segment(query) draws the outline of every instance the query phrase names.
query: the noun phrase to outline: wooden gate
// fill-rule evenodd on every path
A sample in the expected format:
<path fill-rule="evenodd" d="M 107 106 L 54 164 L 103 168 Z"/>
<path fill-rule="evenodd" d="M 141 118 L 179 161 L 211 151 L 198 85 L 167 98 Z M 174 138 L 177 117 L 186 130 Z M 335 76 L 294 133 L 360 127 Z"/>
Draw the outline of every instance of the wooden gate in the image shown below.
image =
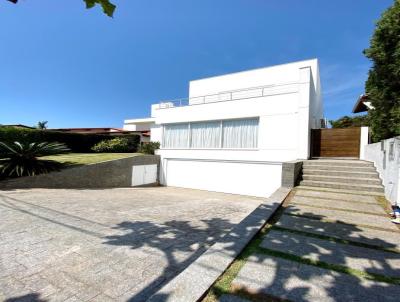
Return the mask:
<path fill-rule="evenodd" d="M 359 158 L 360 146 L 360 142 L 361 128 L 346 128 L 342 129 L 311 129 L 311 157 L 352 157 Z"/>

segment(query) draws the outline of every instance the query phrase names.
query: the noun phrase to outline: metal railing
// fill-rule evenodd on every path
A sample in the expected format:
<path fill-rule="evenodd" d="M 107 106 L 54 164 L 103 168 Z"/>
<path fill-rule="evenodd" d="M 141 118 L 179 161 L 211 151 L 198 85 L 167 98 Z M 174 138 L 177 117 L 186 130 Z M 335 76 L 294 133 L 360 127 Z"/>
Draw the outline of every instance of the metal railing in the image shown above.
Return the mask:
<path fill-rule="evenodd" d="M 290 86 L 297 84 L 300 82 L 286 82 L 288 83 L 276 84 L 272 85 L 260 86 L 237 90 L 226 91 L 215 94 L 208 95 L 188 98 L 184 98 L 171 100 L 166 100 L 159 102 L 159 109 L 165 109 L 177 107 L 196 105 L 212 103 L 218 102 L 231 101 L 245 99 L 255 98 L 270 95 L 275 91 L 277 94 L 279 91 L 279 87 Z"/>

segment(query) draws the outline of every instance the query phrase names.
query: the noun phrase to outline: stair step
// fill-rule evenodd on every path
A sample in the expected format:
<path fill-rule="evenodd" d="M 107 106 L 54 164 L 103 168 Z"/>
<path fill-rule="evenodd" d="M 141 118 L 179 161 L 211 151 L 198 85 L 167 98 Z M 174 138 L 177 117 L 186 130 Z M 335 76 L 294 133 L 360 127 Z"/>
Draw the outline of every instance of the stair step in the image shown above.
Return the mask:
<path fill-rule="evenodd" d="M 342 189 L 352 190 L 359 191 L 365 191 L 382 193 L 384 190 L 382 185 L 375 185 L 369 184 L 371 185 L 356 184 L 351 182 L 347 183 L 335 182 L 323 181 L 307 180 L 303 180 L 299 183 L 304 186 L 317 187 L 327 188 Z"/>
<path fill-rule="evenodd" d="M 331 170 L 340 171 L 359 172 L 376 172 L 376 168 L 373 166 L 350 166 L 352 165 L 344 166 L 340 166 L 320 165 L 311 164 L 313 165 L 305 164 L 303 164 L 303 171 L 312 170 Z"/>
<path fill-rule="evenodd" d="M 303 162 L 303 166 L 311 166 L 315 165 L 324 166 L 335 166 L 339 167 L 339 166 L 360 167 L 374 167 L 374 166 L 373 162 L 364 161 L 358 160 L 308 160 Z"/>
<path fill-rule="evenodd" d="M 303 175 L 314 175 L 335 176 L 351 177 L 360 178 L 370 178 L 379 177 L 379 174 L 375 171 L 371 172 L 361 171 L 341 171 L 340 168 L 336 170 L 330 170 L 332 169 L 326 170 L 321 170 L 309 168 L 305 168 L 304 170 L 303 168 Z"/>
<path fill-rule="evenodd" d="M 381 185 L 381 181 L 378 177 L 370 178 L 359 178 L 353 177 L 339 176 L 313 175 L 309 175 L 303 174 L 303 180 L 319 181 L 328 182 L 334 182 L 344 184 L 352 184 L 377 185 Z"/>

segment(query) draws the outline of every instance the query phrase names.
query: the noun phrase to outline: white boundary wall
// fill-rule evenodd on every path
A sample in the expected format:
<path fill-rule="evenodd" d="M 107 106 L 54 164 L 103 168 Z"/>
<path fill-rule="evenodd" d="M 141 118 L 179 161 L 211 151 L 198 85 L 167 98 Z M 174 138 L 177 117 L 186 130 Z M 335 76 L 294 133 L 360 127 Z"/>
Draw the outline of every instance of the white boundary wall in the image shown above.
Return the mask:
<path fill-rule="evenodd" d="M 370 144 L 365 146 L 364 155 L 364 160 L 372 161 L 377 169 L 382 180 L 385 188 L 385 195 L 388 200 L 393 204 L 400 203 L 400 191 L 399 187 L 400 175 L 400 136 L 398 137 L 385 140 L 378 143 Z"/>

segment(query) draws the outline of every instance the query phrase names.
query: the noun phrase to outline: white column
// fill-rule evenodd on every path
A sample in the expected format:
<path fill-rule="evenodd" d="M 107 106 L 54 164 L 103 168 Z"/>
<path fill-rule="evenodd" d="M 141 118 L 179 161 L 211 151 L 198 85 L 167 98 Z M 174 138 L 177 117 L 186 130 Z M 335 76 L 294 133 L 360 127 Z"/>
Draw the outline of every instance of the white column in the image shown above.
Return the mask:
<path fill-rule="evenodd" d="M 365 158 L 365 146 L 368 145 L 369 141 L 369 127 L 361 127 L 360 142 L 360 151 L 359 158 L 362 160 L 366 159 Z"/>
<path fill-rule="evenodd" d="M 310 155 L 310 83 L 312 74 L 311 73 L 311 67 L 304 67 L 300 69 L 299 85 L 299 89 L 298 114 L 298 128 L 297 130 L 298 135 L 297 158 L 300 159 L 308 159 Z M 296 131 L 294 128 L 293 131 Z"/>

